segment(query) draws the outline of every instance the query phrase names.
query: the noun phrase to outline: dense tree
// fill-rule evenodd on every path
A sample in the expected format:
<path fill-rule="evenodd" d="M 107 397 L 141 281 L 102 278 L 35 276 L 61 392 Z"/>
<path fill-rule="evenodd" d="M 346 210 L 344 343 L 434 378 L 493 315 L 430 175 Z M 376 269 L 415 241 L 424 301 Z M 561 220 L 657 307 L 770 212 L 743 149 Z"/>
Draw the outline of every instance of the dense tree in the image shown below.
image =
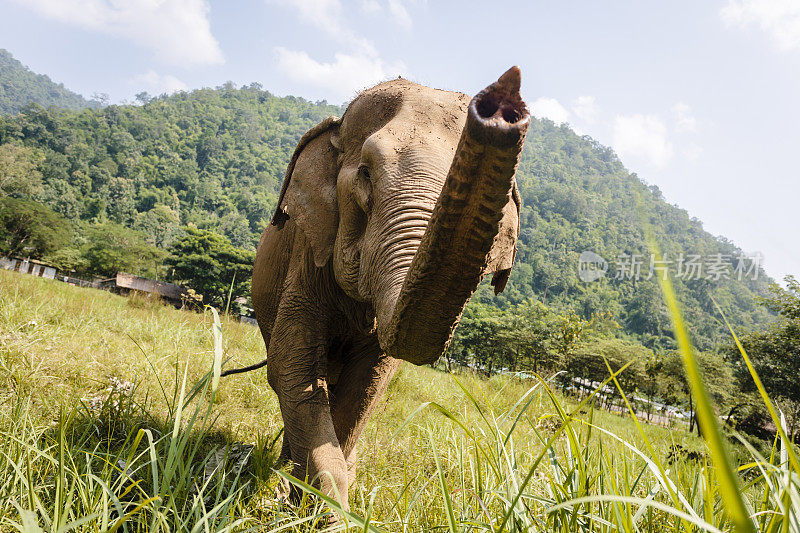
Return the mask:
<path fill-rule="evenodd" d="M 649 420 L 653 413 L 653 402 L 660 397 L 661 391 L 661 377 L 664 370 L 664 360 L 659 354 L 651 353 L 644 362 L 643 372 L 637 385 L 640 392 L 643 394 L 647 401 L 644 407 Z"/>
<path fill-rule="evenodd" d="M 548 372 L 563 366 L 564 362 L 572 356 L 583 340 L 603 331 L 602 320 L 585 320 L 572 311 L 560 313 L 537 301 L 528 301 L 502 310 L 490 305 L 475 303 L 468 305 L 456 330 L 453 341 L 445 355 L 448 363 L 452 362 L 482 370 L 488 374 L 501 369 L 513 372 Z"/>
<path fill-rule="evenodd" d="M 87 272 L 96 275 L 110 277 L 116 275 L 119 271 L 147 277 L 157 277 L 158 267 L 166 252 L 146 243 L 146 236 L 142 233 L 109 221 L 88 226 L 85 231 L 86 244 L 83 250 L 82 254 L 86 261 L 85 266 Z"/>
<path fill-rule="evenodd" d="M 637 390 L 644 377 L 645 363 L 652 354 L 648 349 L 637 343 L 617 338 L 599 338 L 581 346 L 572 354 L 564 360 L 564 368 L 567 376 L 576 377 L 598 382 L 602 382 L 612 374 L 609 370 L 616 371 L 628 364 L 627 368 L 617 375 L 617 379 L 624 392 L 631 397 Z M 607 395 L 606 401 L 611 401 L 619 394 L 613 382 L 608 385 L 612 392 Z"/>
<path fill-rule="evenodd" d="M 98 103 L 86 101 L 82 96 L 68 90 L 61 84 L 54 83 L 48 76 L 36 74 L 32 72 L 18 61 L 6 50 L 0 48 L 0 113 L 15 113 L 28 104 L 35 103 L 45 107 L 54 106 L 71 109 L 77 109 L 98 105 Z"/>
<path fill-rule="evenodd" d="M 769 289 L 770 294 L 760 300 L 763 304 L 777 314 L 783 322 L 778 324 L 788 327 L 792 325 L 786 322 L 800 321 L 800 282 L 795 277 L 790 275 L 784 278 L 786 289 L 775 283 L 770 284 Z"/>
<path fill-rule="evenodd" d="M 31 196 L 39 193 L 41 189 L 41 173 L 37 170 L 38 157 L 34 149 L 13 143 L 0 145 L 0 197 L 8 195 L 17 196 Z"/>
<path fill-rule="evenodd" d="M 71 224 L 44 205 L 29 200 L 0 197 L 0 254 L 25 256 L 39 259 L 65 245 L 70 241 L 72 234 Z"/>
<path fill-rule="evenodd" d="M 205 302 L 221 307 L 227 303 L 230 290 L 233 284 L 232 300 L 238 296 L 247 296 L 249 292 L 249 280 L 254 259 L 254 252 L 234 247 L 227 238 L 207 230 L 187 227 L 181 237 L 175 240 L 169 249 L 171 254 L 165 262 L 171 270 L 170 276 L 203 295 Z"/>
<path fill-rule="evenodd" d="M 342 113 L 340 108 L 322 103 L 316 104 L 295 97 L 277 98 L 255 86 L 236 89 L 229 85 L 216 90 L 208 89 L 151 99 L 141 106 L 110 106 L 101 110 L 69 111 L 27 106 L 19 115 L 0 117 L 0 147 L 9 144 L 35 153 L 27 159 L 42 176 L 42 192 L 33 196 L 71 220 L 109 220 L 142 230 L 157 245 L 167 247 L 174 234 L 171 218 L 226 235 L 237 247 L 253 248 L 270 217 L 290 154 L 303 133 L 326 116 Z"/>
<path fill-rule="evenodd" d="M 689 425 L 690 432 L 696 428 L 699 434 L 701 429 L 698 424 L 695 411 L 695 405 L 683 362 L 683 357 L 679 352 L 673 350 L 664 354 L 661 372 L 660 396 L 668 403 L 673 405 L 685 402 L 688 407 L 690 416 Z M 707 392 L 719 414 L 723 413 L 730 403 L 734 394 L 732 369 L 725 361 L 721 353 L 709 352 L 696 352 L 695 356 Z"/>
<path fill-rule="evenodd" d="M 482 370 L 490 375 L 498 362 L 498 347 L 495 341 L 501 327 L 501 319 L 498 312 L 489 306 L 479 304 L 468 307 L 462 317 L 453 340 L 445 355 L 446 360 L 449 366 L 451 360 L 459 364 Z"/>
<path fill-rule="evenodd" d="M 766 390 L 786 415 L 790 433 L 794 436 L 800 425 L 800 382 L 797 378 L 797 372 L 800 367 L 800 282 L 790 275 L 785 278 L 786 289 L 774 283 L 770 286 L 771 296 L 764 298 L 764 304 L 779 314 L 779 320 L 766 330 L 749 334 L 742 337 L 741 342 Z M 755 384 L 736 346 L 732 342 L 725 350 L 733 365 L 736 377 L 743 392 L 752 394 L 756 392 Z M 747 398 L 742 398 L 742 413 L 760 420 L 750 420 L 749 425 L 766 425 L 766 413 L 762 410 L 754 411 L 746 408 Z"/>
<path fill-rule="evenodd" d="M 84 254 L 85 250 L 71 245 L 61 247 L 46 256 L 46 261 L 54 266 L 64 275 L 73 275 L 77 274 L 84 275 L 91 274 L 89 261 Z"/>
<path fill-rule="evenodd" d="M 182 233 L 179 215 L 174 210 L 167 206 L 162 204 L 157 204 L 151 210 L 137 214 L 133 227 L 142 232 L 148 236 L 148 242 L 155 245 L 160 248 L 168 248 L 177 237 Z"/>

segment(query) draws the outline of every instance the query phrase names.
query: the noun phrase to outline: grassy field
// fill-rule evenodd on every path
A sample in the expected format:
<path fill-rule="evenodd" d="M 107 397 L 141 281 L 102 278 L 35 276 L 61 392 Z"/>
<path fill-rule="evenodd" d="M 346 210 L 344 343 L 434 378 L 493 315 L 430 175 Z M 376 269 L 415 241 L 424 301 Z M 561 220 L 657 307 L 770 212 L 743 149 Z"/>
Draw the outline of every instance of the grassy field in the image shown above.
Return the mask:
<path fill-rule="evenodd" d="M 260 360 L 266 354 L 257 328 L 222 318 L 215 337 L 214 313 L 181 312 L 141 298 L 127 298 L 0 270 L 0 531 L 210 531 L 351 529 L 355 530 L 670 531 L 732 529 L 731 520 L 704 442 L 681 431 L 636 424 L 632 419 L 582 406 L 551 391 L 547 382 L 495 377 L 490 380 L 404 365 L 367 427 L 359 446 L 358 478 L 351 492 L 351 514 L 332 523 L 329 508 L 309 495 L 296 507 L 282 499 L 284 477 L 275 470 L 282 426 L 276 398 L 267 385 L 266 370 L 221 379 L 217 386 L 210 372 L 220 355 L 235 367 Z M 797 474 L 786 468 L 786 451 L 779 441 L 767 459 L 739 445 L 734 472 L 754 530 L 799 531 Z"/>

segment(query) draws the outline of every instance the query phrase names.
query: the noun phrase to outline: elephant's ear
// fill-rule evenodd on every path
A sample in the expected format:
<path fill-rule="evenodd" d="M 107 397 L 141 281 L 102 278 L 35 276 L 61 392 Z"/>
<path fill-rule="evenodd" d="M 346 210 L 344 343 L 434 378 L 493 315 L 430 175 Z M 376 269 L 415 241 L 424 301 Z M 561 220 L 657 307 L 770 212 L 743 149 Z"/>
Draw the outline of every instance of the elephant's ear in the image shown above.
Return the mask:
<path fill-rule="evenodd" d="M 315 264 L 319 267 L 325 266 L 332 253 L 338 226 L 338 210 L 336 190 L 336 183 L 338 172 L 338 128 L 341 121 L 335 117 L 329 117 L 310 129 L 300 140 L 289 163 L 274 216 L 271 223 L 281 229 L 290 217 L 304 233 L 311 247 Z"/>
<path fill-rule="evenodd" d="M 503 291 L 509 278 L 517 250 L 516 246 L 520 225 L 521 198 L 515 182 L 514 183 L 508 203 L 504 206 L 498 234 L 495 238 L 489 254 L 488 261 L 487 273 L 494 273 L 491 282 L 496 294 Z"/>

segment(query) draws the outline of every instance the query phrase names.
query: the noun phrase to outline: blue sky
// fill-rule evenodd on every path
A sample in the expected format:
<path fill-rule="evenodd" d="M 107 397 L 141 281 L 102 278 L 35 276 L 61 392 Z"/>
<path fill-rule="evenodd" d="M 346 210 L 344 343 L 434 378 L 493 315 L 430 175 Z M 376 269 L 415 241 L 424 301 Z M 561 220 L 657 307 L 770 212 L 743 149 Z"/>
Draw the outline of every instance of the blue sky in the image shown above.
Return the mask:
<path fill-rule="evenodd" d="M 484 2 L 420 0 L 250 0 L 226 1 L 184 0 L 0 0 L 0 44 L 25 64 L 82 94 L 107 93 L 113 102 L 129 101 L 142 89 L 153 94 L 217 85 L 229 80 L 241 85 L 255 81 L 277 95 L 291 94 L 341 104 L 367 85 L 399 75 L 440 88 L 476 93 L 514 63 L 523 69 L 523 95 L 535 114 L 563 123 L 614 148 L 628 167 L 648 183 L 658 185 L 669 200 L 703 221 L 707 231 L 729 238 L 748 252 L 762 252 L 767 273 L 775 277 L 800 273 L 800 226 L 797 215 L 800 189 L 800 0 L 517 2 Z"/>

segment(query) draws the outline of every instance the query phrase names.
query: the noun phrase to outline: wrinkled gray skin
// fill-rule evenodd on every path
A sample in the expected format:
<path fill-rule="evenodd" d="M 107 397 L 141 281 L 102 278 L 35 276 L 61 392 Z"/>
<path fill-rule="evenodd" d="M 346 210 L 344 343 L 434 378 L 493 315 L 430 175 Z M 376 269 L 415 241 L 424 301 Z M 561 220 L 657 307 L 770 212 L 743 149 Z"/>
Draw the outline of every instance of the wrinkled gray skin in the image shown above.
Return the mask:
<path fill-rule="evenodd" d="M 398 78 L 362 92 L 349 106 L 341 120 L 331 117 L 310 130 L 299 143 L 288 170 L 275 218 L 260 239 L 252 282 L 252 301 L 267 348 L 268 380 L 278 397 L 284 424 L 283 457 L 294 462 L 293 475 L 312 480 L 347 507 L 349 486 L 354 478 L 357 440 L 370 414 L 403 359 L 419 365 L 435 361 L 445 349 L 466 302 L 484 274 L 494 272 L 494 289 L 502 291 L 514 260 L 520 207 L 514 174 L 529 121 L 528 112 L 519 95 L 519 69 L 513 68 L 471 101 L 467 95 L 428 88 Z"/>

